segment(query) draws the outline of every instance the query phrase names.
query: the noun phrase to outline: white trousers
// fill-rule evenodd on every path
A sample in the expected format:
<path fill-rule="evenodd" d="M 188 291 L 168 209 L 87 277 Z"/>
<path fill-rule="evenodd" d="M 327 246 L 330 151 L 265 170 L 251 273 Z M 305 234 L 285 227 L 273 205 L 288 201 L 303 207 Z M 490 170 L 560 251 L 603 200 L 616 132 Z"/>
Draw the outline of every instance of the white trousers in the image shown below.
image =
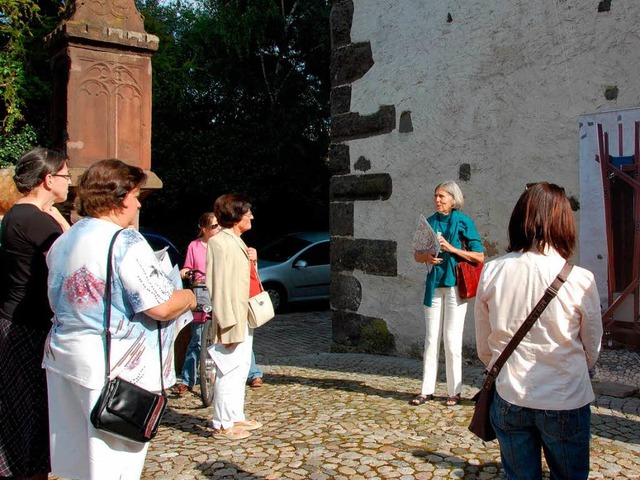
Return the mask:
<path fill-rule="evenodd" d="M 434 393 L 438 370 L 439 350 L 441 339 L 444 344 L 446 364 L 446 374 L 448 395 L 453 396 L 461 392 L 462 384 L 462 338 L 467 307 L 467 301 L 459 298 L 456 287 L 444 287 L 435 289 L 431 307 L 425 306 L 425 314 L 426 330 L 422 389 L 420 394 L 427 395 Z"/>
<path fill-rule="evenodd" d="M 47 369 L 47 380 L 49 408 L 51 473 L 60 477 L 84 480 L 132 480 L 139 479 L 142 472 L 149 443 L 140 443 L 120 438 L 94 428 L 89 419 L 90 413 L 102 390 L 88 389 Z"/>
<path fill-rule="evenodd" d="M 245 421 L 244 409 L 245 399 L 245 387 L 251 363 L 251 358 L 253 339 L 253 328 L 246 327 L 248 330 L 244 342 L 239 343 L 230 355 L 234 362 L 237 362 L 238 366 L 225 374 L 221 374 L 219 369 L 217 371 L 214 386 L 213 415 L 213 419 L 212 423 L 214 428 L 218 429 L 222 428 L 227 429 L 233 426 L 235 422 Z"/>

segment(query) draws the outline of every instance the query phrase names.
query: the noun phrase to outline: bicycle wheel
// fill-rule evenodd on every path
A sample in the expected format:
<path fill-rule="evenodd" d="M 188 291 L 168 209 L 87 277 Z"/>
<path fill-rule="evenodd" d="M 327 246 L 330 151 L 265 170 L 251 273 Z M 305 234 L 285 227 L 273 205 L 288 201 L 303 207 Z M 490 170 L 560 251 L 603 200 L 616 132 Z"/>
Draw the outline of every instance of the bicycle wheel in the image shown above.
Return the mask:
<path fill-rule="evenodd" d="M 202 401 L 205 406 L 210 406 L 213 400 L 214 365 L 214 363 L 207 350 L 213 344 L 215 335 L 213 322 L 210 317 L 206 322 L 202 331 L 199 371 L 200 388 Z"/>

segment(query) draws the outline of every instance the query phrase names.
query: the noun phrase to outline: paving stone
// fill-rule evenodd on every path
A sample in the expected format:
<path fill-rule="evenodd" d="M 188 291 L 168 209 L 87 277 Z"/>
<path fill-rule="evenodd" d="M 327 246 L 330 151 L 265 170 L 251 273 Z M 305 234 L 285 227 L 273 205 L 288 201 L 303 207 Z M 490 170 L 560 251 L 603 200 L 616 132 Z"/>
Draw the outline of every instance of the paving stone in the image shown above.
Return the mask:
<path fill-rule="evenodd" d="M 638 393 L 638 388 L 634 386 L 616 382 L 606 381 L 597 381 L 593 383 L 593 389 L 596 394 L 609 396 L 619 398 L 626 398 Z"/>
<path fill-rule="evenodd" d="M 443 367 L 439 376 L 434 400 L 416 408 L 407 403 L 419 389 L 422 370 L 421 360 L 357 354 L 330 354 L 331 320 L 328 310 L 282 314 L 255 332 L 254 345 L 257 360 L 265 374 L 265 386 L 259 389 L 247 389 L 246 414 L 265 423 L 263 427 L 243 441 L 214 440 L 210 426 L 212 408 L 203 408 L 198 395 L 190 393 L 182 397 L 170 397 L 170 406 L 157 437 L 151 444 L 142 479 L 309 479 L 313 480 L 438 479 L 498 479 L 502 474 L 498 442 L 482 442 L 466 429 L 474 409 L 470 399 L 482 383 L 482 368 L 475 359 L 464 359 L 462 401 L 457 407 L 445 407 L 446 389 Z M 637 395 L 625 398 L 598 395 L 592 409 L 591 478 L 640 478 L 640 399 Z M 617 382 L 638 387 L 640 356 L 635 352 L 604 350 L 595 371 L 595 382 Z"/>

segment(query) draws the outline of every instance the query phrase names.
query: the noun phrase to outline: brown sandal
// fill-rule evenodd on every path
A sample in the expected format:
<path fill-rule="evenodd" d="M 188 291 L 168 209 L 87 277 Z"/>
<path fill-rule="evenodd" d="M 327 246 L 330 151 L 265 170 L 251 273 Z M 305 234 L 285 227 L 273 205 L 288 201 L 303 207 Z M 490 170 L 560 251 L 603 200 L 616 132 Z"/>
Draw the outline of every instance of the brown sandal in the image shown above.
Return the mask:
<path fill-rule="evenodd" d="M 427 401 L 429 401 L 433 399 L 433 395 L 431 394 L 426 395 L 420 394 L 413 398 L 408 402 L 410 405 L 417 406 L 424 404 Z"/>
<path fill-rule="evenodd" d="M 461 397 L 460 398 L 460 394 L 456 394 L 458 395 L 448 397 L 445 403 L 446 406 L 453 406 L 457 405 L 460 401 Z"/>
<path fill-rule="evenodd" d="M 185 384 L 183 383 L 177 383 L 171 390 L 172 394 L 176 395 L 181 396 L 185 394 L 192 389 Z"/>

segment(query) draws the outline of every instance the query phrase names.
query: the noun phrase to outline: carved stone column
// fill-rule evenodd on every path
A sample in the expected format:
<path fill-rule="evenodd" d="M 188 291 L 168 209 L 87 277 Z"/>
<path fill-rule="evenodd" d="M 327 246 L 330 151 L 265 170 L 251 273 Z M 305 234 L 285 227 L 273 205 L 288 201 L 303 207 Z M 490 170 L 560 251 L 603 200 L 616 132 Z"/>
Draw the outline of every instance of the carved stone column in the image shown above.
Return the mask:
<path fill-rule="evenodd" d="M 117 158 L 127 163 L 141 167 L 150 174 L 147 188 L 161 188 L 161 181 L 151 171 L 151 107 L 152 103 L 151 56 L 158 48 L 158 38 L 145 32 L 142 17 L 135 7 L 134 0 L 77 0 L 71 4 L 70 15 L 47 39 L 50 47 L 54 77 L 54 95 L 51 130 L 55 146 L 67 153 L 74 182 L 84 169 L 96 161 L 105 158 Z"/>

